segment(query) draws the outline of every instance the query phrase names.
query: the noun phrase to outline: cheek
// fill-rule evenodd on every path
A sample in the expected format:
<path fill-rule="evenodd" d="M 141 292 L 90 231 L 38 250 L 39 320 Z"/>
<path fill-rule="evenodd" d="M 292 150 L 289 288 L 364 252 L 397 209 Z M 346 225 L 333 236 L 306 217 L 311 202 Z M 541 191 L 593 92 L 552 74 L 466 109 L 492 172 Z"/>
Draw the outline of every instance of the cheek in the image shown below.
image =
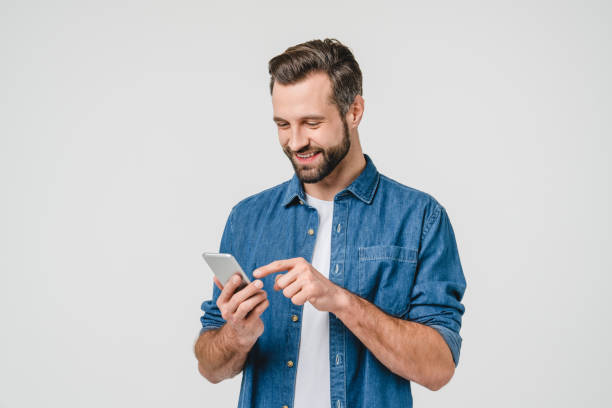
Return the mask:
<path fill-rule="evenodd" d="M 289 141 L 289 138 L 286 131 L 279 129 L 277 130 L 278 134 L 278 140 L 281 146 L 283 146 L 283 147 L 287 145 Z"/>
<path fill-rule="evenodd" d="M 333 127 L 328 127 L 316 129 L 311 131 L 311 140 L 316 144 L 322 147 L 328 148 L 334 146 L 338 145 L 342 140 L 343 136 L 343 132 L 342 127 L 338 128 L 335 126 Z"/>

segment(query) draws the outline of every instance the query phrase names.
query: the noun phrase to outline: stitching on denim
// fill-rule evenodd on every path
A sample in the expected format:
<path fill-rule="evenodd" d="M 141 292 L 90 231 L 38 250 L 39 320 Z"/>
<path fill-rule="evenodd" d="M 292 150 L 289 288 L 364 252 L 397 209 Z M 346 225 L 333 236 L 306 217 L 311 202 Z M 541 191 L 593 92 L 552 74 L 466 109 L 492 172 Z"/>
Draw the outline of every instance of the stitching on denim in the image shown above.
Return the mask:
<path fill-rule="evenodd" d="M 371 247 L 358 247 L 358 257 L 359 261 L 391 260 L 400 262 L 417 263 L 417 251 L 408 247 L 394 246 L 375 246 Z M 378 249 L 380 248 L 386 248 L 393 251 L 407 253 L 403 257 L 392 254 L 388 255 L 387 254 L 379 255 L 368 255 L 367 252 L 379 250 L 379 251 L 383 251 L 386 249 Z"/>
<path fill-rule="evenodd" d="M 366 186 L 366 190 L 362 190 L 357 187 L 354 187 L 355 193 L 356 191 L 358 197 L 364 201 L 369 204 L 372 202 L 375 190 L 377 189 L 381 175 L 377 171 L 376 178 L 370 185 Z"/>
<path fill-rule="evenodd" d="M 436 207 L 424 226 L 422 235 L 422 239 L 424 239 L 431 227 L 437 220 L 440 215 L 442 210 L 442 206 L 438 204 L 437 202 Z"/>
<path fill-rule="evenodd" d="M 359 260 L 361 261 L 365 261 L 386 260 L 392 260 L 400 262 L 415 263 L 417 262 L 416 259 L 411 259 L 401 258 L 390 256 L 374 256 L 370 257 L 360 257 Z"/>
<path fill-rule="evenodd" d="M 358 288 L 360 296 L 364 296 L 365 292 L 362 288 L 362 284 L 361 279 L 365 269 L 366 262 L 371 261 L 393 261 L 402 262 L 410 264 L 417 264 L 418 255 L 416 250 L 408 247 L 396 246 L 389 245 L 391 246 L 382 246 L 360 247 L 358 249 Z M 361 254 L 363 254 L 368 251 L 384 251 L 384 248 L 394 248 L 391 250 L 408 253 L 410 258 L 405 257 L 403 258 L 391 255 L 370 256 Z M 412 289 L 410 289 L 408 295 L 408 300 L 405 308 L 397 312 L 391 312 L 386 310 L 382 310 L 386 313 L 392 316 L 400 318 L 407 315 L 411 307 L 411 301 L 410 303 Z"/>

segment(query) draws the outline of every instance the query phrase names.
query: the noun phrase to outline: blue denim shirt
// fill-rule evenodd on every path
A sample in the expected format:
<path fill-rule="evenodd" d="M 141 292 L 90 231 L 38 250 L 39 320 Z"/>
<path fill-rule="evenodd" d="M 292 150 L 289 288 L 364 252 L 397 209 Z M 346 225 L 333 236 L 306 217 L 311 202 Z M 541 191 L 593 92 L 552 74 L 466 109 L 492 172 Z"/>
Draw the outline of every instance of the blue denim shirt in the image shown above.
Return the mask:
<path fill-rule="evenodd" d="M 367 165 L 355 181 L 334 197 L 329 280 L 373 303 L 389 315 L 429 326 L 437 330 L 447 343 L 457 366 L 462 339 L 459 334 L 464 307 L 461 302 L 466 287 L 453 230 L 445 210 L 431 195 L 403 185 L 379 173 L 368 155 L 364 155 Z M 317 211 L 306 204 L 305 193 L 296 175 L 292 179 L 241 201 L 231 209 L 221 240 L 220 252 L 233 254 L 247 275 L 252 279 L 252 271 L 275 260 L 302 257 L 311 263 L 318 225 Z M 300 338 L 302 307 L 295 305 L 279 291 L 273 289 L 275 274 L 262 278 L 270 304 L 261 317 L 264 323 L 264 332 L 249 353 L 244 367 L 238 407 L 293 407 Z M 387 369 L 334 314 L 329 313 L 329 339 L 331 406 L 335 408 L 354 407 L 413 407 L 410 382 Z M 202 303 L 202 331 L 220 327 L 225 323 L 215 303 L 221 291 L 213 284 L 213 298 Z"/>

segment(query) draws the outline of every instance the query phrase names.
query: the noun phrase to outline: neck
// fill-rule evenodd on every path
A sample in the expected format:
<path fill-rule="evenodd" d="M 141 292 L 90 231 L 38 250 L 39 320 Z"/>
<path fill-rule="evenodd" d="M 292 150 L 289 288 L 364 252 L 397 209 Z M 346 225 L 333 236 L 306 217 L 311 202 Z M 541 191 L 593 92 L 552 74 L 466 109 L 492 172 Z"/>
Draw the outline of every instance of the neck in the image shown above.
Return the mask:
<path fill-rule="evenodd" d="M 322 180 L 316 183 L 303 183 L 304 189 L 307 194 L 313 197 L 323 200 L 332 201 L 337 193 L 343 190 L 347 187 L 356 179 L 366 166 L 366 162 L 359 141 L 358 135 L 355 134 L 348 153 L 333 171 L 326 177 Z"/>

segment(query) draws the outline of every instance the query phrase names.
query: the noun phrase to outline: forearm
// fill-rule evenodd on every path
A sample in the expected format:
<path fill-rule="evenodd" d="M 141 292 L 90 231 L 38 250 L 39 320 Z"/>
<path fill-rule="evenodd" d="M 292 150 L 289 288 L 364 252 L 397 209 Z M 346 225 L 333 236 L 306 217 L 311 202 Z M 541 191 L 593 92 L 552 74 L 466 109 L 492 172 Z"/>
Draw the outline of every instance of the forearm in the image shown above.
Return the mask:
<path fill-rule="evenodd" d="M 391 371 L 404 378 L 418 383 L 432 390 L 437 390 L 447 383 L 453 375 L 455 367 L 450 350 L 441 335 L 434 329 L 424 325 L 390 316 L 366 300 L 343 289 L 341 305 L 335 313 L 344 324 L 374 355 L 377 359 Z"/>
<path fill-rule="evenodd" d="M 195 345 L 195 354 L 198 361 L 199 372 L 212 383 L 217 383 L 225 379 L 233 377 L 242 371 L 246 360 L 249 349 L 240 346 L 235 338 L 230 334 L 227 324 L 218 329 L 211 329 L 201 334 Z"/>

